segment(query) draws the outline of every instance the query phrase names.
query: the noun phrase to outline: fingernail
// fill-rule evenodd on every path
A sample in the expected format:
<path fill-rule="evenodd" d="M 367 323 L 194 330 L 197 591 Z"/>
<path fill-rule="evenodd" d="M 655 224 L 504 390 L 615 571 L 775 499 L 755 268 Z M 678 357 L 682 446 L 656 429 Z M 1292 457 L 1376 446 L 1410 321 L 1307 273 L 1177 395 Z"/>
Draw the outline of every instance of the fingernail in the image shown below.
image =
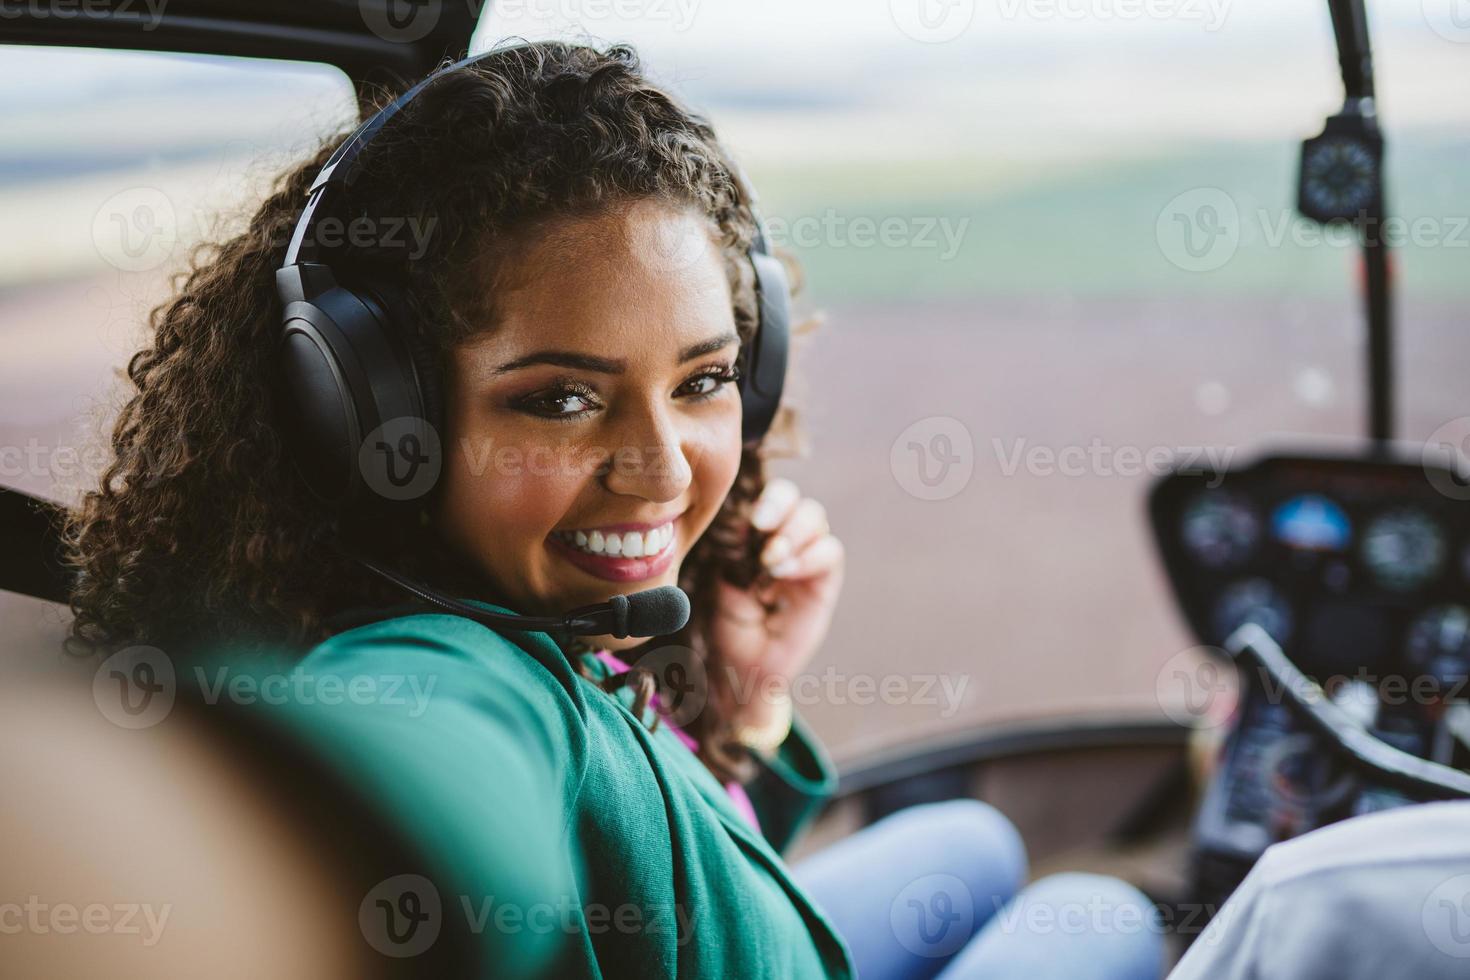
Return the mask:
<path fill-rule="evenodd" d="M 791 558 L 780 563 L 771 568 L 770 573 L 773 577 L 784 577 L 793 574 L 798 571 L 800 563 L 797 559 Z"/>
<path fill-rule="evenodd" d="M 754 527 L 761 530 L 768 530 L 773 527 L 779 515 L 773 502 L 768 497 L 761 500 L 753 511 L 751 517 L 751 522 Z"/>
<path fill-rule="evenodd" d="M 769 566 L 774 566 L 779 563 L 791 553 L 791 543 L 784 537 L 779 536 L 771 538 L 762 553 L 762 562 Z"/>

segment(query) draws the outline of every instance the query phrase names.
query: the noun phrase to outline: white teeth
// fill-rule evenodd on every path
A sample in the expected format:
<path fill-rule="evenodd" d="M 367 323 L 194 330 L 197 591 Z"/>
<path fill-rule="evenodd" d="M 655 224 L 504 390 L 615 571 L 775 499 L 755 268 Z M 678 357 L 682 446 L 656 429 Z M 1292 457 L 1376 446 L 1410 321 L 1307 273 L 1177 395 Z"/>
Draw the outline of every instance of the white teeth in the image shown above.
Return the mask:
<path fill-rule="evenodd" d="M 634 531 L 605 533 L 597 530 L 590 531 L 558 532 L 561 539 L 589 553 L 631 558 L 652 557 L 661 553 L 673 541 L 674 531 L 671 523 L 643 532 Z"/>

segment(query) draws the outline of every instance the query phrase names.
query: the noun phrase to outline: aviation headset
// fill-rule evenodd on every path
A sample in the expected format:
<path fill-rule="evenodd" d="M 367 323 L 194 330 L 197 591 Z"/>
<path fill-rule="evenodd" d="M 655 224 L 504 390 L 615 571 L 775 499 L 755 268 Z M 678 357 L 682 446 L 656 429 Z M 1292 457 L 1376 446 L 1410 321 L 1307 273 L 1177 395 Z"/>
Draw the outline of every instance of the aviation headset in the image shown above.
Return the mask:
<path fill-rule="evenodd" d="M 343 220 L 343 202 L 360 170 L 359 160 L 385 125 L 424 90 L 446 74 L 490 61 L 518 48 L 503 48 L 456 62 L 429 75 L 359 127 L 331 156 L 313 183 L 275 282 L 284 310 L 278 350 L 283 432 L 299 472 L 316 495 L 330 502 L 359 506 L 421 499 L 433 490 L 444 461 L 438 435 L 444 423 L 440 382 L 428 352 L 415 343 L 404 298 L 389 284 L 374 282 L 370 272 L 334 259 L 320 243 L 319 225 L 327 215 Z M 789 287 L 783 266 L 770 252 L 760 225 L 748 256 L 754 271 L 758 300 L 758 327 L 744 347 L 745 363 L 738 385 L 742 400 L 742 439 L 756 443 L 768 429 L 779 404 L 785 376 L 789 342 Z"/>

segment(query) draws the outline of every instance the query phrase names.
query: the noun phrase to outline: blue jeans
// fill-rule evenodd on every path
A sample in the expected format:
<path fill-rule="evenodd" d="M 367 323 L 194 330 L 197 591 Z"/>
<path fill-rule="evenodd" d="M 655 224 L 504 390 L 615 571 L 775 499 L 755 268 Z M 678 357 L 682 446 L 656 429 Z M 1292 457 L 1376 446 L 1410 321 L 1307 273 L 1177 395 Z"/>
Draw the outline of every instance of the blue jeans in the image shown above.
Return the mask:
<path fill-rule="evenodd" d="M 1059 874 L 1021 888 L 1027 874 L 1025 849 L 1014 826 L 992 806 L 964 799 L 911 807 L 883 819 L 795 865 L 793 875 L 827 915 L 847 943 L 861 980 L 985 978 L 989 980 L 1158 980 L 1162 972 L 1163 941 L 1154 907 L 1139 891 L 1116 879 L 1086 874 Z"/>

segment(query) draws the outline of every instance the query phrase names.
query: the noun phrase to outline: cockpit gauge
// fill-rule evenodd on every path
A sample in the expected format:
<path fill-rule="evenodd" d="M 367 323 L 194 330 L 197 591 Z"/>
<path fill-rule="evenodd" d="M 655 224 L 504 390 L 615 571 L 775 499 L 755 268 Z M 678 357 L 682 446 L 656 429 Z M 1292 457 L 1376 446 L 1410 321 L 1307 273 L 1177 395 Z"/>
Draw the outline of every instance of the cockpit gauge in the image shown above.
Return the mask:
<path fill-rule="evenodd" d="M 1427 675 L 1444 684 L 1457 684 L 1463 687 L 1470 672 L 1470 609 L 1459 605 L 1447 605 L 1431 609 L 1421 614 L 1411 623 L 1408 633 L 1405 652 L 1407 662 L 1416 674 Z"/>
<path fill-rule="evenodd" d="M 1438 574 L 1444 562 L 1446 547 L 1440 528 L 1429 516 L 1414 507 L 1388 511 L 1376 518 L 1366 527 L 1362 541 L 1362 555 L 1364 562 L 1377 581 L 1385 588 L 1406 592 L 1422 587 Z"/>
<path fill-rule="evenodd" d="M 1339 552 L 1346 550 L 1351 538 L 1351 523 L 1342 508 L 1329 498 L 1320 494 L 1304 494 L 1289 499 L 1278 506 L 1272 513 L 1271 526 L 1274 538 L 1294 551 Z"/>
<path fill-rule="evenodd" d="M 1216 491 L 1207 491 L 1196 497 L 1184 510 L 1181 521 L 1181 535 L 1184 547 L 1195 560 L 1208 567 L 1218 569 L 1229 568 L 1242 564 L 1254 550 L 1260 537 L 1260 522 L 1254 509 L 1237 495 Z"/>
<path fill-rule="evenodd" d="M 1220 596 L 1213 613 L 1213 624 L 1216 642 L 1222 642 L 1241 626 L 1250 623 L 1258 625 L 1282 645 L 1289 641 L 1295 624 L 1292 610 L 1285 598 L 1271 583 L 1263 579 L 1248 579 L 1228 586 Z"/>

